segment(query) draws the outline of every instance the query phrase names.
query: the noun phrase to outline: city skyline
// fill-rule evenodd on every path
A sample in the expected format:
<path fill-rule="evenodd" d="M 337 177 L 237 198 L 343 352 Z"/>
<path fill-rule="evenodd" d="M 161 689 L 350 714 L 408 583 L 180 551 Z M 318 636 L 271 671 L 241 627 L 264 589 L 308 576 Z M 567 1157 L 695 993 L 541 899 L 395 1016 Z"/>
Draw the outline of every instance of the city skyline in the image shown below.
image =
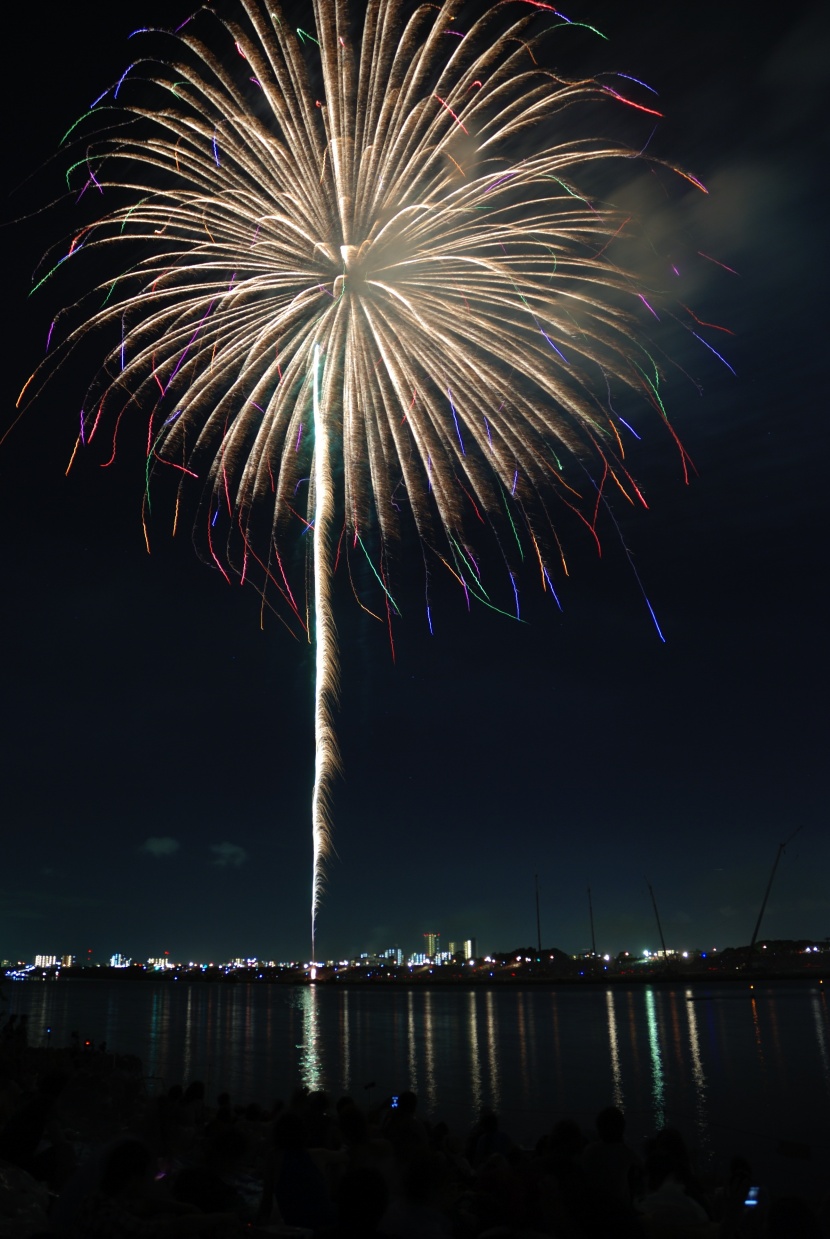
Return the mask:
<path fill-rule="evenodd" d="M 165 950 L 161 956 L 135 957 L 119 951 L 104 950 L 99 956 L 92 947 L 81 953 L 38 953 L 28 959 L 4 959 L 0 954 L 0 967 L 12 968 L 22 966 L 44 970 L 113 968 L 118 970 L 136 967 L 164 972 L 176 968 L 292 968 L 314 964 L 364 966 L 412 967 L 432 963 L 443 964 L 464 963 L 500 957 L 511 957 L 516 950 L 532 952 L 525 962 L 542 959 L 551 951 L 572 959 L 590 959 L 610 961 L 658 959 L 662 957 L 690 958 L 734 950 L 765 951 L 769 942 L 808 943 L 807 951 L 830 950 L 830 936 L 814 937 L 799 935 L 791 939 L 781 939 L 759 932 L 750 939 L 714 944 L 693 944 L 686 940 L 666 944 L 661 935 L 661 927 L 655 927 L 651 946 L 612 952 L 597 950 L 596 946 L 576 952 L 565 952 L 554 943 L 532 945 L 527 941 L 497 946 L 479 952 L 476 938 L 466 939 L 463 944 L 449 943 L 442 951 L 439 933 L 423 933 L 423 939 L 432 939 L 432 954 L 424 950 L 406 951 L 395 943 L 372 951 L 360 950 L 350 956 L 336 953 L 325 960 L 304 955 L 295 958 L 251 955 L 231 956 L 223 953 L 208 959 L 177 954 L 174 950 Z"/>
<path fill-rule="evenodd" d="M 525 945 L 478 955 L 440 951 L 432 958 L 420 951 L 407 955 L 398 946 L 374 953 L 362 952 L 353 958 L 289 959 L 242 957 L 205 960 L 178 958 L 170 954 L 138 960 L 115 952 L 108 960 L 37 955 L 33 962 L 0 958 L 0 980 L 57 979 L 66 971 L 85 977 L 112 978 L 113 973 L 187 976 L 191 979 L 230 977 L 246 981 L 290 980 L 325 981 L 335 977 L 360 981 L 371 979 L 425 980 L 436 973 L 451 980 L 500 978 L 557 979 L 646 976 L 666 967 L 693 975 L 734 979 L 736 973 L 757 972 L 797 975 L 823 971 L 821 956 L 830 953 L 830 936 L 819 943 L 812 939 L 783 940 L 691 950 L 668 947 L 637 952 L 621 951 L 615 955 L 586 951 L 571 955 L 552 947 L 533 948 Z"/>

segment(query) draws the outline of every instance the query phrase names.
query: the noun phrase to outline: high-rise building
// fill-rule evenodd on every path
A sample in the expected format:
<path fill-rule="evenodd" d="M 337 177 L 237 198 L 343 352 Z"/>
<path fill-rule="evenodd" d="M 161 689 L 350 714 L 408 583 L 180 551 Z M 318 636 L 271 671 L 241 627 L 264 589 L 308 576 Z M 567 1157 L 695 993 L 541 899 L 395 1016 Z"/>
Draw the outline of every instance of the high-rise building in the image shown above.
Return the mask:
<path fill-rule="evenodd" d="M 464 961 L 472 959 L 477 956 L 477 942 L 476 938 L 470 938 L 463 941 L 453 941 L 448 944 L 448 951 L 450 958 L 464 960 Z"/>
<path fill-rule="evenodd" d="M 66 968 L 74 966 L 75 962 L 75 956 L 71 954 L 67 954 L 61 957 L 61 966 Z"/>
<path fill-rule="evenodd" d="M 57 966 L 58 961 L 56 955 L 36 955 L 35 957 L 34 966 L 40 968 L 51 968 Z"/>
<path fill-rule="evenodd" d="M 439 954 L 440 948 L 440 933 L 429 932 L 424 933 L 425 947 L 425 953 L 428 958 L 434 958 Z"/>
<path fill-rule="evenodd" d="M 110 958 L 110 966 L 114 968 L 128 968 L 131 964 L 131 959 L 119 953 L 115 953 Z"/>

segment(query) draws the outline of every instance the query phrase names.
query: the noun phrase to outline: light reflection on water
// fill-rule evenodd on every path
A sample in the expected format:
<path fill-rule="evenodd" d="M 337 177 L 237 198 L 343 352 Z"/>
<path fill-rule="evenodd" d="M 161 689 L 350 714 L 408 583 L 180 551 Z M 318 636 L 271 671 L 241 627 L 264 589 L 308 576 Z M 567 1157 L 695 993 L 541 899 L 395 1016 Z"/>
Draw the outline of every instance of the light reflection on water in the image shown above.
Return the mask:
<path fill-rule="evenodd" d="M 324 1086 L 324 1078 L 322 1058 L 323 1048 L 320 1026 L 318 1004 L 318 987 L 313 984 L 301 988 L 295 992 L 295 1000 L 302 1013 L 301 1040 L 296 1047 L 300 1051 L 299 1062 L 300 1079 L 303 1086 L 311 1091 L 317 1091 Z"/>
<path fill-rule="evenodd" d="M 485 994 L 485 999 L 487 1018 L 487 1033 L 489 1053 L 488 1064 L 490 1077 L 489 1084 L 493 1108 L 497 1111 L 501 1109 L 501 1097 L 499 1083 L 499 1067 L 500 1059 L 497 1021 L 495 1013 L 495 993 L 488 988 Z"/>
<path fill-rule="evenodd" d="M 678 991 L 671 991 L 668 996 L 668 1000 L 671 1023 L 671 1041 L 676 1067 L 681 1070 L 683 1069 L 685 1050 L 685 1044 L 684 1025 L 686 1021 L 686 1009 L 687 1005 L 684 994 Z"/>
<path fill-rule="evenodd" d="M 762 1074 L 766 1076 L 766 1064 L 763 1045 L 763 1040 L 757 1000 L 754 994 L 751 1000 L 751 1011 L 756 1050 L 759 1064 Z"/>
<path fill-rule="evenodd" d="M 151 1007 L 148 1042 L 149 1053 L 146 1062 L 147 1075 L 153 1080 L 164 1080 L 167 1068 L 167 1052 L 169 1045 L 169 1022 L 170 990 L 166 988 L 154 990 Z"/>
<path fill-rule="evenodd" d="M 526 1096 L 529 1086 L 529 1074 L 527 1045 L 528 1039 L 525 1018 L 525 1002 L 526 994 L 520 991 L 517 995 L 517 1000 L 515 1008 L 517 1025 L 517 1035 L 519 1050 L 518 1058 L 521 1075 L 522 1094 Z"/>
<path fill-rule="evenodd" d="M 685 995 L 694 1092 L 696 1130 L 699 1147 L 709 1154 L 711 1149 L 711 1143 L 707 1113 L 707 1082 L 702 1062 L 696 1010 L 693 991 L 687 988 Z"/>
<path fill-rule="evenodd" d="M 345 990 L 339 1013 L 339 1037 L 341 1056 L 340 1074 L 342 1079 L 344 1092 L 348 1093 L 350 1089 L 351 1068 L 350 1059 L 350 1031 L 349 1008 L 349 993 Z M 270 1042 L 271 1030 L 271 1007 L 268 1011 L 269 1033 L 268 1039 Z"/>
<path fill-rule="evenodd" d="M 612 1092 L 613 1104 L 620 1109 L 624 1109 L 624 1096 L 622 1084 L 616 1016 L 614 1006 L 614 991 L 610 989 L 606 991 L 606 1006 L 613 1086 Z"/>
<path fill-rule="evenodd" d="M 482 1094 L 481 1067 L 479 1041 L 477 1000 L 478 994 L 471 990 L 467 993 L 467 1016 L 470 1058 L 470 1075 L 473 1107 L 477 1112 L 483 1107 Z"/>
<path fill-rule="evenodd" d="M 189 987 L 187 996 L 186 1019 L 187 1034 L 185 1040 L 183 1063 L 183 1078 L 188 1079 L 192 1078 L 193 1066 L 193 1053 L 194 1029 L 193 1008 L 194 994 L 193 987 Z"/>
<path fill-rule="evenodd" d="M 563 1081 L 562 1076 L 564 1056 L 561 1052 L 559 1021 L 559 1011 L 556 992 L 552 992 L 550 996 L 552 1007 L 553 1049 L 553 1058 L 555 1070 L 555 1083 L 557 1091 L 557 1095 L 561 1096 L 563 1091 Z"/>
<path fill-rule="evenodd" d="M 812 995 L 811 1004 L 819 1053 L 822 1065 L 825 1089 L 830 1097 L 830 1048 L 828 1048 L 828 1024 L 827 995 L 823 991 Z"/>
<path fill-rule="evenodd" d="M 435 1072 L 435 1033 L 433 1019 L 433 996 L 432 991 L 427 990 L 424 996 L 423 1022 L 424 1030 L 425 1058 L 425 1081 L 426 1107 L 429 1112 L 433 1112 L 438 1100 L 438 1093 Z"/>
<path fill-rule="evenodd" d="M 409 1087 L 415 1093 L 419 1092 L 418 1085 L 415 1024 L 416 1019 L 415 1012 L 415 996 L 414 991 L 410 990 L 407 995 L 407 1028 Z"/>
<path fill-rule="evenodd" d="M 638 1027 L 636 1001 L 641 996 L 632 990 L 627 992 L 627 1014 L 628 1042 L 632 1056 L 633 1096 L 638 1097 L 642 1095 L 643 1086 L 642 1081 L 642 1068 L 639 1054 Z M 630 1084 L 628 1090 L 630 1097 L 632 1094 L 632 1087 Z"/>
<path fill-rule="evenodd" d="M 645 992 L 645 1000 L 648 1037 L 651 1060 L 652 1092 L 652 1100 L 654 1115 L 654 1126 L 659 1129 L 665 1125 L 664 1085 L 660 1030 L 658 1022 L 654 990 L 649 986 Z"/>
<path fill-rule="evenodd" d="M 827 995 L 816 985 L 782 985 L 656 986 L 461 990 L 363 987 L 189 984 L 167 980 L 156 983 L 78 981 L 28 982 L 8 986 L 10 1012 L 28 1012 L 32 1043 L 66 1043 L 72 1031 L 118 1051 L 138 1054 L 156 1090 L 201 1077 L 211 1099 L 225 1089 L 239 1103 L 287 1098 L 298 1083 L 336 1095 L 353 1090 L 360 1102 L 366 1081 L 376 1081 L 380 1098 L 410 1088 L 420 1096 L 420 1111 L 443 1118 L 462 1132 L 482 1105 L 499 1111 L 506 1131 L 531 1146 L 559 1118 L 572 1117 L 589 1129 L 598 1110 L 613 1102 L 625 1109 L 632 1144 L 664 1122 L 680 1127 L 704 1158 L 722 1159 L 739 1150 L 772 1157 L 781 1139 L 819 1146 L 828 1143 L 826 1118 L 830 1089 L 830 1038 Z"/>

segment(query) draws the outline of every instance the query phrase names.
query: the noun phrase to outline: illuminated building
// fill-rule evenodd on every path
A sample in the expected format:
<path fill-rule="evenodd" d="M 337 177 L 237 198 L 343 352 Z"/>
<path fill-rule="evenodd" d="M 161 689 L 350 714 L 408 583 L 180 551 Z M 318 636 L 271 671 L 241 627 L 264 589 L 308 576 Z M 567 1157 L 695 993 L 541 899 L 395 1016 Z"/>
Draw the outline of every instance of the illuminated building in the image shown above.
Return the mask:
<path fill-rule="evenodd" d="M 40 968 L 49 968 L 56 967 L 58 963 L 58 958 L 54 955 L 36 955 L 35 957 L 34 966 Z"/>
<path fill-rule="evenodd" d="M 471 938 L 460 942 L 454 941 L 449 943 L 449 955 L 451 959 L 470 960 L 476 958 L 477 954 L 477 942 L 476 938 Z"/>
<path fill-rule="evenodd" d="M 440 933 L 424 932 L 425 946 L 425 955 L 429 958 L 433 958 L 438 955 L 440 948 Z"/>

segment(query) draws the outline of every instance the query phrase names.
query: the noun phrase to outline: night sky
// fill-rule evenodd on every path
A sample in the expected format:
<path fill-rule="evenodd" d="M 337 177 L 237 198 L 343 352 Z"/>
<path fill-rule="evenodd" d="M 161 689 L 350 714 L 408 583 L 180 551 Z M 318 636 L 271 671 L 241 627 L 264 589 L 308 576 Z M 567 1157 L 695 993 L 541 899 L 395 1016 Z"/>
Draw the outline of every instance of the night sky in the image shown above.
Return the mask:
<path fill-rule="evenodd" d="M 561 66 L 569 74 L 606 67 L 638 75 L 657 88 L 664 113 L 655 148 L 695 173 L 711 193 L 680 195 L 675 226 L 739 275 L 715 267 L 694 290 L 696 313 L 736 331 L 717 338 L 737 377 L 689 338 L 678 360 L 705 390 L 672 373 L 668 409 L 699 474 L 685 487 L 677 453 L 656 422 L 635 458 L 651 511 L 615 512 L 666 637 L 661 644 L 614 531 L 607 526 L 601 563 L 589 535 L 569 534 L 570 578 L 559 610 L 526 578 L 522 625 L 467 604 L 458 587 L 436 586 L 431 637 L 418 596 L 419 547 L 401 545 L 399 557 L 416 565 L 391 655 L 385 629 L 364 615 L 343 590 L 338 612 L 343 688 L 338 724 L 344 767 L 333 805 L 337 848 L 317 932 L 320 958 L 388 947 L 418 950 L 428 929 L 448 940 L 476 936 L 481 952 L 535 942 L 534 874 L 539 874 L 543 942 L 573 953 L 591 947 L 586 889 L 591 886 L 599 951 L 659 947 L 647 882 L 658 899 L 668 947 L 704 949 L 748 942 L 778 845 L 798 831 L 779 868 L 762 931 L 767 937 L 826 937 L 830 932 L 827 796 L 828 428 L 826 386 L 826 84 L 828 42 L 818 3 L 788 3 L 768 21 L 753 6 L 635 0 L 626 5 L 576 0 L 566 12 L 597 24 L 611 39 Z M 159 527 L 147 556 L 140 523 L 144 459 L 126 450 L 109 470 L 90 452 L 66 476 L 86 374 L 67 368 L 0 447 L 0 533 L 5 591 L 2 618 L 0 957 L 31 959 L 36 952 L 132 956 L 306 958 L 309 949 L 310 795 L 313 776 L 312 653 L 274 620 L 260 630 L 258 594 L 232 587 L 196 558 L 186 528 L 173 540 Z M 89 6 L 21 6 L 5 56 L 5 259 L 2 429 L 12 422 L 14 398 L 41 355 L 60 292 L 47 286 L 27 301 L 32 269 L 67 225 L 48 211 L 15 226 L 8 222 L 59 193 L 62 162 L 44 168 L 65 129 L 135 56 L 125 37 L 137 26 L 176 23 L 188 5 L 128 0 L 95 19 Z"/>

